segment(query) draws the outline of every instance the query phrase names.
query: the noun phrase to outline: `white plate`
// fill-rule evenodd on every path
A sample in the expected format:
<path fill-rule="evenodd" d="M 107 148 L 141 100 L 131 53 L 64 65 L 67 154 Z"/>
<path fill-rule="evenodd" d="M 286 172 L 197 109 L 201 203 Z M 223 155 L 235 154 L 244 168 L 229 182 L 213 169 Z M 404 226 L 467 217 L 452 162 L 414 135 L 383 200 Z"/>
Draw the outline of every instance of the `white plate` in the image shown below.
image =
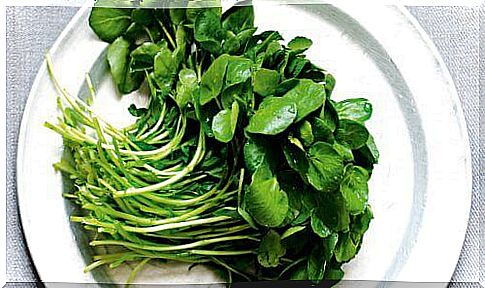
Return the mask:
<path fill-rule="evenodd" d="M 370 185 L 370 201 L 376 216 L 366 235 L 362 249 L 356 259 L 344 267 L 346 274 L 345 279 L 434 282 L 448 282 L 454 270 L 463 242 L 468 219 L 471 196 L 471 162 L 465 123 L 460 104 L 451 78 L 436 50 L 417 23 L 403 8 L 383 5 L 366 6 L 294 5 L 271 5 L 267 4 L 256 5 L 256 24 L 262 29 L 280 30 L 287 41 L 297 35 L 308 36 L 314 43 L 307 56 L 314 62 L 332 72 L 337 79 L 336 98 L 367 97 L 374 105 L 374 114 L 368 125 L 381 152 L 380 163 L 376 166 Z M 61 176 L 50 166 L 59 159 L 62 151 L 62 142 L 60 137 L 43 126 L 44 121 L 55 121 L 57 114 L 54 89 L 43 65 L 38 74 L 27 103 L 20 132 L 18 158 L 18 189 L 21 218 L 29 249 L 41 279 L 46 282 L 67 282 L 82 283 L 119 280 L 122 273 L 106 273 L 102 270 L 86 274 L 82 272 L 91 252 L 80 228 L 70 223 L 68 217 L 74 207 L 61 197 L 63 185 Z M 114 86 L 106 72 L 105 62 L 98 59 L 107 45 L 98 40 L 87 25 L 89 9 L 82 8 L 56 42 L 51 51 L 59 80 L 72 94 L 82 93 L 85 72 L 90 71 L 97 82 L 98 95 L 96 106 L 101 115 L 112 121 L 131 121 L 125 109 L 133 101 L 141 101 L 137 95 L 120 97 L 114 93 Z M 218 280 L 210 271 L 200 266 L 188 273 L 184 265 L 171 265 L 159 267 L 149 266 L 137 280 L 141 282 L 177 283 L 213 282 Z"/>

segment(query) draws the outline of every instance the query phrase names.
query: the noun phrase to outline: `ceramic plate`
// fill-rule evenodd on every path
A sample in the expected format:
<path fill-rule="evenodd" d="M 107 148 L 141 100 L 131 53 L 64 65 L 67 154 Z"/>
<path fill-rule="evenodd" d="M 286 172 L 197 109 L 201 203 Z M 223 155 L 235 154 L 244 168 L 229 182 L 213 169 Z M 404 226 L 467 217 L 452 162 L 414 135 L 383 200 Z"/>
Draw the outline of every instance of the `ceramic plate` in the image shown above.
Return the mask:
<path fill-rule="evenodd" d="M 448 282 L 455 268 L 465 235 L 471 199 L 471 167 L 469 147 L 465 123 L 458 97 L 451 78 L 435 48 L 416 22 L 404 8 L 393 6 L 280 5 L 264 3 L 255 6 L 256 24 L 260 29 L 279 30 L 287 41 L 298 34 L 310 38 L 314 43 L 307 57 L 336 76 L 337 82 L 334 98 L 366 97 L 374 104 L 373 118 L 367 124 L 381 152 L 380 163 L 376 166 L 370 184 L 370 200 L 375 216 L 367 233 L 361 250 L 355 260 L 344 266 L 346 280 Z M 61 137 L 42 126 L 45 121 L 55 121 L 57 116 L 55 91 L 50 81 L 44 65 L 39 71 L 28 100 L 21 127 L 18 152 L 18 192 L 22 223 L 30 252 L 42 281 L 83 283 L 123 281 L 130 266 L 125 266 L 116 271 L 99 269 L 93 273 L 83 274 L 83 268 L 90 260 L 91 252 L 81 227 L 69 223 L 69 216 L 74 207 L 61 197 L 64 187 L 62 178 L 51 166 L 59 160 L 63 150 Z M 133 102 L 142 103 L 144 98 L 136 93 L 122 97 L 116 94 L 103 57 L 106 47 L 88 27 L 89 7 L 81 8 L 50 51 L 60 83 L 73 95 L 85 96 L 84 75 L 90 71 L 98 93 L 94 106 L 96 111 L 105 119 L 119 126 L 133 121 L 126 109 Z M 139 275 L 136 282 L 151 283 L 212 283 L 220 281 L 213 272 L 200 265 L 188 272 L 186 264 L 149 264 Z"/>

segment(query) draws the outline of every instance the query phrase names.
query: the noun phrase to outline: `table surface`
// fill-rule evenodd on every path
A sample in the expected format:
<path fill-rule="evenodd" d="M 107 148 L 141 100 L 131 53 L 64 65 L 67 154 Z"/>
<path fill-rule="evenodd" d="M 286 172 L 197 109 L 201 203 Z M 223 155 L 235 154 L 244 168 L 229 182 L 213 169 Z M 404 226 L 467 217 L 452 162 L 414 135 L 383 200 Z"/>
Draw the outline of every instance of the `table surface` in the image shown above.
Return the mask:
<path fill-rule="evenodd" d="M 480 52 L 485 54 L 485 45 L 480 45 L 480 38 L 484 42 L 485 32 L 480 37 L 480 27 L 484 28 L 485 10 L 475 7 L 421 7 L 413 6 L 408 8 L 432 39 L 442 56 L 454 80 L 463 108 L 471 144 L 473 180 L 473 190 L 471 212 L 466 237 L 458 263 L 452 279 L 452 286 L 461 287 L 477 287 L 479 280 L 483 281 L 485 271 L 479 267 L 485 267 L 485 247 L 480 245 L 485 233 L 479 222 L 484 220 L 479 207 L 485 207 L 485 197 L 480 197 L 480 181 L 484 175 L 478 172 L 485 170 L 480 165 L 484 157 L 484 152 L 479 153 L 484 133 L 479 130 L 484 127 L 481 116 L 485 114 L 480 102 L 480 85 L 484 85 L 485 77 L 480 77 L 484 71 L 485 59 L 479 59 Z M 28 253 L 23 236 L 18 212 L 16 184 L 16 162 L 18 134 L 23 110 L 32 84 L 38 69 L 43 61 L 44 55 L 79 8 L 73 7 L 7 7 L 7 33 L 6 37 L 7 49 L 7 132 L 7 231 L 7 235 L 7 282 L 34 282 L 38 280 L 34 267 Z"/>

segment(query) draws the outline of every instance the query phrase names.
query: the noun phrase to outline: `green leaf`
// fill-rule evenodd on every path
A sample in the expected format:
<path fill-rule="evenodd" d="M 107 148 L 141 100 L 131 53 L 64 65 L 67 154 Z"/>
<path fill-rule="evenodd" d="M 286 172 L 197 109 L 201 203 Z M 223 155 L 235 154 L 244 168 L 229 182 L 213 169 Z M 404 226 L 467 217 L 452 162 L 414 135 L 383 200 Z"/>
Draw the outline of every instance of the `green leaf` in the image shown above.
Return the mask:
<path fill-rule="evenodd" d="M 132 67 L 134 69 L 140 69 L 140 70 L 152 68 L 153 66 L 154 58 L 160 50 L 159 46 L 151 42 L 145 42 L 132 51 L 130 55 L 134 61 Z"/>
<path fill-rule="evenodd" d="M 205 49 L 211 53 L 218 55 L 222 51 L 222 47 L 221 42 L 224 39 L 225 33 L 224 29 L 222 28 L 220 15 L 219 15 L 210 9 L 204 9 L 197 17 L 195 21 L 194 28 L 194 36 L 195 40 L 199 42 L 202 46 Z"/>
<path fill-rule="evenodd" d="M 340 268 L 336 269 L 330 269 L 326 270 L 325 274 L 325 278 L 332 281 L 339 281 L 343 278 L 344 274 L 343 270 Z"/>
<path fill-rule="evenodd" d="M 308 258 L 307 265 L 308 280 L 318 282 L 324 279 L 324 273 L 326 265 L 326 261 L 324 256 L 324 252 L 321 246 L 320 245 L 316 245 L 312 250 Z"/>
<path fill-rule="evenodd" d="M 225 30 L 229 30 L 236 34 L 237 34 L 244 30 L 249 29 L 254 27 L 254 10 L 252 6 L 233 6 L 223 14 L 222 19 L 222 26 Z"/>
<path fill-rule="evenodd" d="M 346 162 L 353 162 L 354 160 L 353 153 L 352 155 L 352 150 L 345 146 L 335 142 L 334 144 L 333 142 L 333 147 L 343 159 L 345 163 Z"/>
<path fill-rule="evenodd" d="M 132 9 L 115 8 L 93 7 L 90 14 L 89 19 L 89 24 L 92 29 L 101 40 L 111 43 L 116 39 L 124 34 L 132 22 L 131 17 Z"/>
<path fill-rule="evenodd" d="M 299 138 L 300 139 L 302 140 L 304 145 L 306 146 L 310 146 L 314 141 L 315 139 L 313 135 L 312 128 L 312 126 L 309 121 L 306 120 L 299 123 L 301 124 L 298 126 L 298 130 Z"/>
<path fill-rule="evenodd" d="M 245 194 L 244 199 L 247 209 L 250 214 L 257 223 L 263 226 L 270 227 L 278 227 L 284 220 L 288 211 L 288 198 L 286 193 L 280 189 L 276 177 L 272 176 L 265 165 L 261 165 L 253 175 L 251 184 Z"/>
<path fill-rule="evenodd" d="M 231 110 L 221 110 L 214 118 L 212 124 L 212 128 L 214 135 L 217 140 L 221 142 L 226 143 L 230 142 L 233 138 L 236 127 L 239 111 L 239 106 L 237 102 L 233 102 Z"/>
<path fill-rule="evenodd" d="M 154 59 L 154 73 L 156 78 L 163 79 L 172 79 L 176 70 L 175 64 L 173 60 L 172 53 L 168 47 L 165 44 L 156 55 Z"/>
<path fill-rule="evenodd" d="M 114 41 L 114 42 L 109 45 L 107 54 L 107 58 L 111 73 L 119 91 L 124 94 L 126 94 L 138 89 L 143 81 L 144 77 L 143 73 L 136 72 L 132 73 L 129 68 L 130 67 L 129 58 L 130 51 L 129 48 L 130 45 L 128 41 L 124 40 L 121 36 Z"/>
<path fill-rule="evenodd" d="M 373 218 L 373 214 L 371 209 L 370 206 L 366 206 L 364 212 L 360 214 L 355 216 L 353 221 L 351 225 L 350 233 L 352 239 L 354 243 L 361 243 L 363 237 L 365 232 L 368 230 L 370 223 Z"/>
<path fill-rule="evenodd" d="M 250 119 L 249 124 L 246 128 L 246 132 L 270 135 L 275 135 L 280 133 L 287 129 L 294 121 L 297 116 L 297 111 L 296 106 L 293 100 L 287 98 L 271 97 L 267 97 L 260 105 L 258 110 L 256 112 Z"/>
<path fill-rule="evenodd" d="M 349 235 L 349 233 L 344 233 L 346 234 L 341 235 L 335 250 L 335 257 L 336 261 L 341 262 L 347 262 L 351 260 L 351 259 L 355 257 L 357 251 L 357 247 L 356 246 L 352 241 L 352 240 Z"/>
<path fill-rule="evenodd" d="M 133 104 L 131 104 L 128 109 L 129 113 L 133 116 L 136 117 L 140 117 L 146 114 L 148 110 L 146 109 L 148 108 L 135 108 L 137 107 Z"/>
<path fill-rule="evenodd" d="M 183 68 L 179 73 L 179 81 L 177 82 L 177 86 L 176 91 L 177 91 L 175 99 L 177 103 L 180 108 L 184 108 L 187 104 L 187 103 L 192 102 L 192 98 L 193 92 L 197 85 L 197 76 L 195 72 L 191 69 Z"/>
<path fill-rule="evenodd" d="M 254 92 L 255 92 L 264 97 L 274 95 L 275 90 L 278 85 L 279 79 L 279 75 L 277 71 L 261 68 L 254 74 Z"/>
<path fill-rule="evenodd" d="M 294 226 L 289 228 L 282 234 L 281 239 L 282 240 L 283 240 L 297 233 L 306 229 L 306 226 Z"/>
<path fill-rule="evenodd" d="M 330 144 L 322 142 L 317 142 L 310 147 L 309 154 L 310 163 L 307 174 L 309 183 L 316 189 L 323 192 L 330 192 L 336 190 L 338 187 L 343 174 L 343 159 L 338 153 Z"/>
<path fill-rule="evenodd" d="M 228 56 L 228 62 L 226 71 L 225 82 L 225 86 L 228 87 L 245 82 L 251 75 L 252 61 L 241 57 L 232 56 Z"/>
<path fill-rule="evenodd" d="M 137 23 L 137 24 L 146 26 L 152 23 L 155 19 L 153 14 L 152 9 L 145 9 L 137 8 L 132 11 L 131 16 L 133 22 Z"/>
<path fill-rule="evenodd" d="M 223 44 L 223 49 L 224 53 L 231 54 L 236 54 L 239 50 L 241 47 L 240 41 L 234 33 L 230 31 L 226 31 L 226 35 L 225 40 Z"/>
<path fill-rule="evenodd" d="M 333 102 L 334 101 L 326 101 L 325 104 L 320 113 L 319 118 L 324 121 L 325 124 L 332 132 L 333 133 L 337 127 L 339 123 L 339 120 L 338 115 L 334 107 Z"/>
<path fill-rule="evenodd" d="M 313 43 L 310 39 L 303 37 L 299 36 L 301 37 L 296 37 L 293 39 L 288 43 L 288 47 L 296 53 L 301 53 L 305 51 L 310 48 Z"/>
<path fill-rule="evenodd" d="M 315 204 L 315 217 L 318 217 L 323 224 L 334 232 L 348 231 L 350 223 L 350 217 L 346 207 L 345 201 L 342 196 L 338 193 L 333 194 L 329 193 L 324 194 L 320 196 L 322 196 L 318 204 Z"/>
<path fill-rule="evenodd" d="M 354 215 L 359 214 L 363 212 L 367 204 L 368 196 L 368 188 L 367 181 L 369 180 L 369 176 L 366 170 L 361 167 L 356 166 L 352 166 L 349 170 L 348 168 L 345 176 L 340 184 L 340 190 L 345 200 L 347 209 L 350 213 Z"/>
<path fill-rule="evenodd" d="M 353 150 L 361 147 L 365 145 L 369 137 L 369 133 L 365 127 L 361 124 L 355 121 L 351 120 L 344 119 L 344 120 L 339 121 L 339 126 L 335 133 L 335 139 L 340 143 L 348 147 Z"/>
<path fill-rule="evenodd" d="M 302 178 L 306 180 L 306 176 L 308 172 L 309 166 L 309 160 L 307 159 L 305 151 L 298 145 L 290 141 L 283 144 L 283 151 L 288 164 L 292 169 L 300 174 Z"/>
<path fill-rule="evenodd" d="M 332 232 L 325 224 L 323 219 L 321 219 L 318 210 L 314 210 L 311 216 L 311 225 L 313 232 L 322 238 L 324 238 L 330 236 Z"/>
<path fill-rule="evenodd" d="M 297 85 L 286 93 L 282 98 L 293 100 L 296 104 L 298 114 L 295 122 L 298 122 L 312 112 L 316 110 L 320 107 L 325 103 L 325 89 L 323 85 L 315 83 L 313 81 L 306 79 L 301 79 Z"/>
<path fill-rule="evenodd" d="M 244 156 L 246 167 L 250 173 L 254 173 L 261 164 L 266 163 L 268 158 L 273 158 L 271 148 L 268 142 L 264 138 L 255 136 L 249 137 L 247 139 L 243 149 L 244 153 Z"/>
<path fill-rule="evenodd" d="M 221 55 L 211 64 L 205 73 L 201 76 L 200 104 L 204 105 L 219 95 L 222 89 L 224 81 L 224 76 L 225 76 L 228 63 L 228 59 L 227 55 Z"/>
<path fill-rule="evenodd" d="M 373 110 L 372 105 L 367 99 L 361 98 L 356 98 L 352 99 L 348 99 L 335 103 L 335 108 L 339 116 L 339 119 L 344 119 L 353 120 L 362 123 L 370 119 Z"/>
<path fill-rule="evenodd" d="M 326 94 L 327 92 L 327 98 L 331 98 L 330 97 L 333 91 L 336 84 L 336 80 L 332 74 L 328 73 L 325 76 L 324 80 L 325 84 Z"/>
<path fill-rule="evenodd" d="M 277 267 L 280 262 L 280 258 L 285 255 L 286 251 L 281 243 L 281 239 L 278 233 L 273 230 L 269 230 L 267 234 L 262 239 L 259 247 L 258 252 L 257 258 L 260 265 L 267 268 L 273 267 Z"/>
<path fill-rule="evenodd" d="M 169 12 L 170 18 L 173 24 L 178 25 L 182 23 L 186 18 L 186 10 L 188 9 L 180 8 L 171 8 L 173 9 L 169 9 Z"/>
<path fill-rule="evenodd" d="M 307 265 L 298 265 L 290 276 L 289 279 L 290 280 L 308 280 Z M 303 263 L 306 264 L 308 263 Z"/>
<path fill-rule="evenodd" d="M 337 236 L 340 234 L 336 233 L 332 233 L 327 237 L 323 239 L 323 246 L 324 250 L 325 258 L 327 261 L 330 261 L 334 253 L 335 248 L 338 242 L 339 237 Z"/>
<path fill-rule="evenodd" d="M 310 63 L 310 61 L 300 56 L 301 57 L 290 57 L 287 65 L 285 69 L 285 74 L 288 78 L 293 77 L 299 77 L 300 75 L 303 71 Z"/>

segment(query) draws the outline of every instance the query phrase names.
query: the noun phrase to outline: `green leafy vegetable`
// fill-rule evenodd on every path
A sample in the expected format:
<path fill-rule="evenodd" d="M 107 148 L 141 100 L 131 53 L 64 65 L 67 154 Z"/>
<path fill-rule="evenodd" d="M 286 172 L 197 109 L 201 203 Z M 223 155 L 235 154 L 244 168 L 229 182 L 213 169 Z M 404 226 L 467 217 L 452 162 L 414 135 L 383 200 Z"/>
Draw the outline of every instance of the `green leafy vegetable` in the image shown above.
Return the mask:
<path fill-rule="evenodd" d="M 257 259 L 261 266 L 268 268 L 271 267 L 277 267 L 280 262 L 280 258 L 285 255 L 285 249 L 281 243 L 281 238 L 278 233 L 273 230 L 269 230 L 269 231 L 263 238 L 259 246 Z"/>
<path fill-rule="evenodd" d="M 288 208 L 288 198 L 286 193 L 280 189 L 279 184 L 276 177 L 272 176 L 270 171 L 265 165 L 261 165 L 253 175 L 251 184 L 246 192 L 244 200 L 248 211 L 258 224 L 269 227 L 278 227 L 284 221 Z"/>
<path fill-rule="evenodd" d="M 248 132 L 253 133 L 269 135 L 275 135 L 284 131 L 293 123 L 297 116 L 297 110 L 296 105 L 291 98 L 266 97 L 255 114 L 251 118 L 249 124 L 246 129 Z"/>
<path fill-rule="evenodd" d="M 212 125 L 212 129 L 214 133 L 215 138 L 220 141 L 226 143 L 232 140 L 235 132 L 239 110 L 239 106 L 237 102 L 233 102 L 231 110 L 222 110 L 214 117 Z"/>
<path fill-rule="evenodd" d="M 105 265 L 115 268 L 127 261 L 137 263 L 128 280 L 132 281 L 141 267 L 148 262 L 167 261 L 182 261 L 193 265 L 204 264 L 223 272 L 228 281 L 285 280 L 339 281 L 343 276 L 343 264 L 354 258 L 364 243 L 364 236 L 374 216 L 370 208 L 368 183 L 379 155 L 374 139 L 365 126 L 372 113 L 372 105 L 364 98 L 349 99 L 338 102 L 330 99 L 336 84 L 334 76 L 312 62 L 305 53 L 314 43 L 306 37 L 295 37 L 286 44 L 278 31 L 256 32 L 254 8 L 249 5 L 233 6 L 223 13 L 218 0 L 204 2 L 188 1 L 186 8 L 145 8 L 123 9 L 96 7 L 91 10 L 89 25 L 101 40 L 109 43 L 106 59 L 117 91 L 124 95 L 134 91 L 147 97 L 144 107 L 130 106 L 127 111 L 134 117 L 131 125 L 120 129 L 101 119 L 89 105 L 69 95 L 54 78 L 52 63 L 47 57 L 47 67 L 58 93 L 59 122 L 44 125 L 63 136 L 65 155 L 53 167 L 62 174 L 71 189 L 63 194 L 79 206 L 70 218 L 90 231 L 86 236 L 99 255 L 94 256 L 86 271 Z M 91 99 L 96 99 L 94 82 L 86 77 Z"/>
<path fill-rule="evenodd" d="M 121 37 L 115 40 L 108 48 L 107 57 L 110 68 L 115 82 L 117 86 L 119 91 L 124 94 L 129 93 L 139 88 L 144 78 L 140 72 L 134 72 L 130 71 L 130 57 L 129 42 Z"/>
<path fill-rule="evenodd" d="M 119 37 L 123 35 L 131 24 L 131 15 L 132 11 L 131 9 L 115 8 L 106 8 L 94 7 L 91 12 L 89 19 L 89 25 L 100 39 L 107 42 L 112 42 Z"/>

